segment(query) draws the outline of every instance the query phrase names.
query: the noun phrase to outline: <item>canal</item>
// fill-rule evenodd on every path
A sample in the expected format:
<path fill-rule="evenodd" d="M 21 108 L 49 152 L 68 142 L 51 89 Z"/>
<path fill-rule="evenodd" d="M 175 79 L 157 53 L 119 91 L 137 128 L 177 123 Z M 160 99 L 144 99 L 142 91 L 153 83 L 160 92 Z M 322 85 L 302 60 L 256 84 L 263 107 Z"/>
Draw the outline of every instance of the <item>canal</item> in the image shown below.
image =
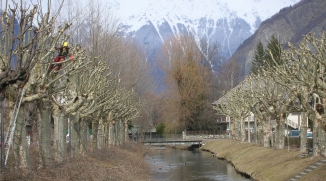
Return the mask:
<path fill-rule="evenodd" d="M 155 180 L 160 181 L 215 181 L 247 181 L 252 180 L 236 172 L 234 168 L 231 164 L 224 160 L 218 159 L 208 152 L 198 150 L 198 149 L 190 151 L 186 150 L 171 149 L 163 147 L 152 147 L 155 151 L 148 153 L 145 158 L 151 168 L 150 174 Z"/>

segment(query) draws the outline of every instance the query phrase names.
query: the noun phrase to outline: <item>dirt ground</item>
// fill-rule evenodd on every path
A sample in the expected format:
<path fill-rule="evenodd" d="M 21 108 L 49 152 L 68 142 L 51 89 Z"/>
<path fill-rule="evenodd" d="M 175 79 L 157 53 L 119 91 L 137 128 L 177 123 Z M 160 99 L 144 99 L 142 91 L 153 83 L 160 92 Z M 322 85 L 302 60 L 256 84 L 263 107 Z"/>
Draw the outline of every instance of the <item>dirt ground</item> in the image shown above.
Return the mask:
<path fill-rule="evenodd" d="M 6 169 L 5 176 L 0 179 L 1 180 L 11 181 L 15 180 L 42 181 L 110 181 L 125 181 L 148 180 L 152 180 L 149 176 L 148 167 L 144 159 L 144 155 L 149 149 L 136 143 L 129 143 L 124 146 L 107 148 L 99 150 L 89 153 L 89 155 L 85 157 L 76 159 L 68 159 L 64 162 L 59 163 L 55 163 L 48 168 L 44 169 L 37 168 L 36 164 L 26 172 L 14 170 Z"/>
<path fill-rule="evenodd" d="M 271 148 L 267 148 L 246 142 L 241 142 L 234 140 L 221 139 L 217 140 L 208 141 L 201 149 L 210 151 L 215 153 L 216 157 L 228 160 L 234 165 L 237 170 L 250 176 L 255 180 L 264 181 L 282 181 L 289 180 L 307 168 L 320 160 L 325 160 L 325 157 L 317 157 L 313 158 L 311 154 L 302 158 L 297 148 L 293 148 L 288 151 L 288 149 L 278 150 Z M 326 181 L 326 163 L 325 163 L 297 180 L 322 181 Z"/>

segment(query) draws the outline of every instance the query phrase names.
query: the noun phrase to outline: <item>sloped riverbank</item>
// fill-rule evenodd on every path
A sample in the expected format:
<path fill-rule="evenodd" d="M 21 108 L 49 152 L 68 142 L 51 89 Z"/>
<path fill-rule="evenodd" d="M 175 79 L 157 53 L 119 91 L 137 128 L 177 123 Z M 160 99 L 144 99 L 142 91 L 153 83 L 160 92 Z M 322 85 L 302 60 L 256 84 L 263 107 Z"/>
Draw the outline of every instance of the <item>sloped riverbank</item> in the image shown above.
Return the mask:
<path fill-rule="evenodd" d="M 149 166 L 145 161 L 144 155 L 151 150 L 140 144 L 130 142 L 122 146 L 113 146 L 109 148 L 105 148 L 90 152 L 87 156 L 79 158 L 67 158 L 67 160 L 59 163 L 55 163 L 47 168 L 38 168 L 36 164 L 38 161 L 38 154 L 35 154 L 35 157 L 31 157 L 33 162 L 32 167 L 27 172 L 22 172 L 15 170 L 11 170 L 9 165 L 4 176 L 0 174 L 0 180 L 9 181 L 74 181 L 78 181 L 82 180 L 87 181 L 127 181 L 152 180 L 149 173 Z"/>
<path fill-rule="evenodd" d="M 326 177 L 325 169 L 326 169 L 325 157 L 318 157 L 314 158 L 310 155 L 304 157 L 300 157 L 300 152 L 296 149 L 292 149 L 289 151 L 286 149 L 280 150 L 276 150 L 272 148 L 267 148 L 250 143 L 226 139 L 221 139 L 217 140 L 209 140 L 200 148 L 209 151 L 215 154 L 217 158 L 225 159 L 232 163 L 236 169 L 238 171 L 251 177 L 255 180 L 264 181 L 279 181 L 290 180 L 294 178 L 297 180 L 324 181 Z"/>

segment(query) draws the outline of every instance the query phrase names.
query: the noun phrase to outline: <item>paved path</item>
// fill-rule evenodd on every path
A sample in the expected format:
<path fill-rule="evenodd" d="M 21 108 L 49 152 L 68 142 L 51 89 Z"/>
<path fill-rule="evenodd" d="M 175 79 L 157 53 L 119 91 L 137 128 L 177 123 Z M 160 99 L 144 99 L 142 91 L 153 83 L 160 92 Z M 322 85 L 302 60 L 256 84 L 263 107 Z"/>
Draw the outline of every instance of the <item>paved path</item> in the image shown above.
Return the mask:
<path fill-rule="evenodd" d="M 326 163 L 326 160 L 321 160 L 319 161 L 314 164 L 310 166 L 305 169 L 304 170 L 304 171 L 299 173 L 299 174 L 289 180 L 291 181 L 295 181 L 299 179 L 306 174 L 312 171 L 321 165 Z"/>

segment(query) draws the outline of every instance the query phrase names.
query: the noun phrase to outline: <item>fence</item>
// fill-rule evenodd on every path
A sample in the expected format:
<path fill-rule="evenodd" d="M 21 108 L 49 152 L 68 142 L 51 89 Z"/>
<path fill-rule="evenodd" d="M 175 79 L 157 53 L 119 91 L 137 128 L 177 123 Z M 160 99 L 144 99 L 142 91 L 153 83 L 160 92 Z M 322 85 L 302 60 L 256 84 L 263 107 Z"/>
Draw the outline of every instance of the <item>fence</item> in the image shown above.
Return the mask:
<path fill-rule="evenodd" d="M 183 140 L 182 134 L 164 134 L 162 135 L 153 133 L 151 134 L 145 134 L 139 137 L 138 141 L 143 142 L 152 141 L 157 142 L 174 141 L 178 141 Z"/>
<path fill-rule="evenodd" d="M 219 130 L 217 131 L 186 131 L 186 134 L 187 136 L 192 135 L 223 135 L 227 134 L 227 131 L 225 130 Z"/>
<path fill-rule="evenodd" d="M 156 142 L 175 141 L 187 140 L 192 139 L 213 139 L 224 138 L 228 138 L 228 134 L 227 131 L 223 130 L 218 130 L 220 131 L 186 131 L 185 133 L 181 134 L 164 134 L 162 135 L 154 133 L 148 133 L 137 135 L 137 139 L 134 139 L 134 141 L 145 142 L 151 141 Z"/>

